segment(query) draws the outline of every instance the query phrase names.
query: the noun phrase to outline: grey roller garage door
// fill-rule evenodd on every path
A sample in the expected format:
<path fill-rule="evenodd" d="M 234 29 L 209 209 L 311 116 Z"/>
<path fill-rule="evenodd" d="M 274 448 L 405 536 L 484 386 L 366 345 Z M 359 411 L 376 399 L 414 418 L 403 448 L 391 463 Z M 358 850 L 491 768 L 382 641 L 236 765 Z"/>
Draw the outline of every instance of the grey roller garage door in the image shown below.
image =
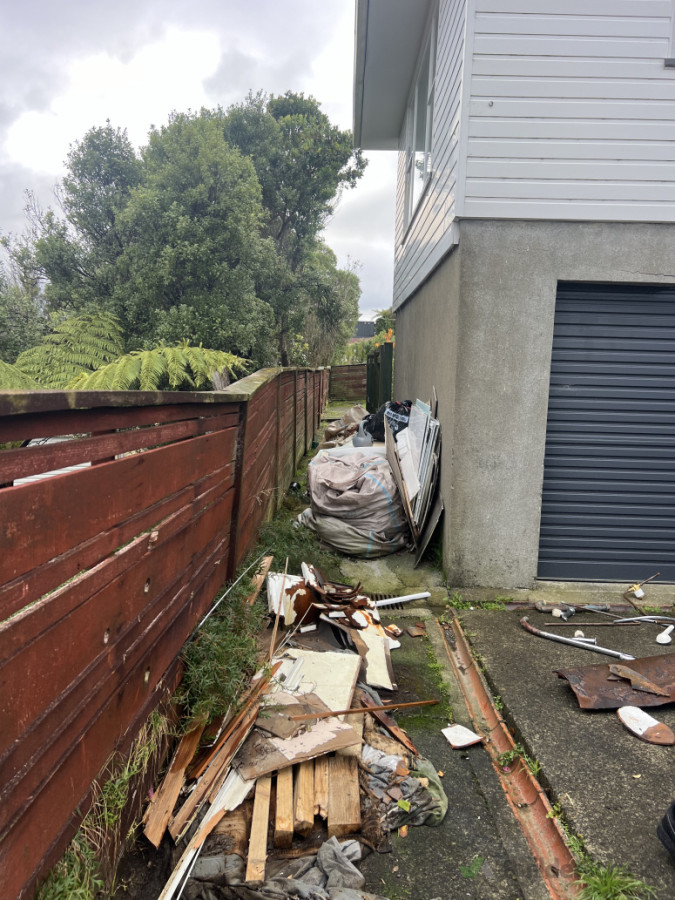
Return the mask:
<path fill-rule="evenodd" d="M 661 571 L 661 580 L 675 581 L 675 288 L 626 285 L 594 285 L 569 283 L 559 285 L 555 319 L 543 488 L 538 576 L 545 579 L 619 581 L 631 583 Z"/>

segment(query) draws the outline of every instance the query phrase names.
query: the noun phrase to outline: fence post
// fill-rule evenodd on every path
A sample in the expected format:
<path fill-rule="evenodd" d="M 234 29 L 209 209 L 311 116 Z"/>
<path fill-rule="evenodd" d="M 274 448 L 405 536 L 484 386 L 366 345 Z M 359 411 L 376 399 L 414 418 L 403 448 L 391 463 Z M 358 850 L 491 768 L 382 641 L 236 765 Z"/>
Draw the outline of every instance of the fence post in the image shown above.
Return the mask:
<path fill-rule="evenodd" d="M 230 545 L 226 580 L 230 581 L 234 576 L 238 562 L 239 532 L 241 503 L 244 475 L 248 425 L 248 402 L 239 402 L 239 423 L 235 458 L 234 489 L 230 528 Z"/>
<path fill-rule="evenodd" d="M 280 507 L 283 494 L 281 490 L 281 474 L 282 470 L 281 457 L 282 442 L 281 433 L 281 424 L 282 420 L 281 413 L 281 383 L 282 377 L 280 373 L 277 377 L 276 418 L 276 463 L 275 486 L 275 498 L 274 509 L 276 510 Z"/>
<path fill-rule="evenodd" d="M 385 341 L 380 348 L 380 380 L 379 384 L 380 392 L 380 397 L 379 406 L 392 399 L 393 363 L 393 343 Z"/>

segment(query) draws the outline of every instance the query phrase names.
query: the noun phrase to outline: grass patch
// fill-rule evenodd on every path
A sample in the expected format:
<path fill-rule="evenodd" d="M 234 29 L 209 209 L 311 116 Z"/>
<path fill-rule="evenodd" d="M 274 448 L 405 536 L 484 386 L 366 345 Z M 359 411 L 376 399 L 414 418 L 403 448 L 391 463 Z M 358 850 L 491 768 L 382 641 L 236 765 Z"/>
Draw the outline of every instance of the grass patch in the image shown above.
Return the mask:
<path fill-rule="evenodd" d="M 580 900 L 647 900 L 655 895 L 655 890 L 639 879 L 635 877 L 624 867 L 611 864 L 606 866 L 602 866 L 585 857 L 578 866 L 577 871 L 580 877 L 577 882 L 581 888 Z"/>
<path fill-rule="evenodd" d="M 593 860 L 588 854 L 582 835 L 573 833 L 565 818 L 560 803 L 554 803 L 548 817 L 557 819 L 564 833 L 567 844 L 576 861 L 577 879 L 576 884 L 580 887 L 579 900 L 648 900 L 656 896 L 653 888 L 633 875 L 624 867 L 613 864 L 602 865 Z"/>
<path fill-rule="evenodd" d="M 513 765 L 519 761 L 526 765 L 534 776 L 537 778 L 541 771 L 541 765 L 537 760 L 529 756 L 522 744 L 516 743 L 513 748 L 499 755 L 497 759 L 498 764 L 505 770 L 510 769 Z"/>
<path fill-rule="evenodd" d="M 110 758 L 100 782 L 94 782 L 92 804 L 79 829 L 60 861 L 55 865 L 36 891 L 35 900 L 92 900 L 102 890 L 108 896 L 114 889 L 114 873 L 111 869 L 123 845 L 128 845 L 134 840 L 138 823 L 125 835 L 121 834 L 122 814 L 129 798 L 129 792 L 137 777 L 144 772 L 171 729 L 167 717 L 155 710 L 149 717 L 135 740 L 127 757 L 121 762 L 115 757 Z"/>
<path fill-rule="evenodd" d="M 506 603 L 511 602 L 512 598 L 501 596 L 497 596 L 490 600 L 482 600 L 480 601 L 464 599 L 459 592 L 453 592 L 449 598 L 449 602 L 446 606 L 446 610 L 471 610 L 475 609 L 488 610 L 498 610 L 502 611 L 506 609 Z"/>
<path fill-rule="evenodd" d="M 215 611 L 183 648 L 184 674 L 176 696 L 183 711 L 183 721 L 187 724 L 197 720 L 207 722 L 226 714 L 242 689 L 249 684 L 257 664 L 257 635 L 262 625 L 263 611 L 261 604 L 250 606 L 245 599 L 251 590 L 249 577 L 245 578 L 231 589 Z M 228 589 L 224 589 L 217 596 L 214 603 L 221 599 Z"/>

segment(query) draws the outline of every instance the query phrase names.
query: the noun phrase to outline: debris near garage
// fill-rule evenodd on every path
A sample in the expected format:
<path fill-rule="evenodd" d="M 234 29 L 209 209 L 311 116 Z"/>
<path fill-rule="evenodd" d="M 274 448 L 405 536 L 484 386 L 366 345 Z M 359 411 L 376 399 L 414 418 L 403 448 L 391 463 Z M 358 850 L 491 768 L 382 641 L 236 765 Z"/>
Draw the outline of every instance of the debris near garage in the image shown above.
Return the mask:
<path fill-rule="evenodd" d="M 321 900 L 353 900 L 375 896 L 362 892 L 365 881 L 356 864 L 365 853 L 389 849 L 389 832 L 416 825 L 441 823 L 448 805 L 435 767 L 422 758 L 406 733 L 398 726 L 390 713 L 398 707 L 379 693 L 397 689 L 390 652 L 401 644 L 381 624 L 378 603 L 391 605 L 391 600 L 375 601 L 357 586 L 329 582 L 317 568 L 303 563 L 301 575 L 271 571 L 267 576 L 267 600 L 270 623 L 261 655 L 265 660 L 235 712 L 224 718 L 217 736 L 206 743 L 199 723 L 187 727 L 161 785 L 151 799 L 144 820 L 145 836 L 157 847 L 166 833 L 184 849 L 159 899 L 276 898 L 303 897 Z M 438 702 L 425 700 L 398 706 L 425 706 Z"/>
<path fill-rule="evenodd" d="M 406 547 L 416 552 L 418 564 L 443 513 L 443 503 L 438 490 L 441 431 L 439 419 L 435 418 L 437 403 L 429 404 L 418 400 L 414 403 L 385 403 L 376 414 L 362 419 L 363 410 L 356 406 L 338 422 L 329 426 L 319 450 L 307 469 L 310 506 L 298 518 L 298 523 L 315 531 L 322 540 L 341 551 L 353 556 L 372 558 L 388 555 Z"/>

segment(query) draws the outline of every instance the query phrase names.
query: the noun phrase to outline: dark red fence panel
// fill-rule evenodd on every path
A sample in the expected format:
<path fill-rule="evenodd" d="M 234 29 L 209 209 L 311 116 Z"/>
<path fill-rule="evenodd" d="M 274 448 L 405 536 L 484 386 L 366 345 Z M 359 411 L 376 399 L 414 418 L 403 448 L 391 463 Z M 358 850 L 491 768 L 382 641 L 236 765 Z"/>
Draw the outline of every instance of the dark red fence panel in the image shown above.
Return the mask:
<path fill-rule="evenodd" d="M 319 420 L 328 383 L 326 370 L 277 370 L 262 371 L 218 393 L 46 392 L 0 394 L 0 721 L 0 869 L 3 873 L 3 897 L 28 897 L 37 879 L 59 858 L 88 805 L 92 783 L 113 753 L 126 750 L 149 713 L 176 683 L 180 649 L 228 576 L 255 544 L 258 529 L 282 496 Z"/>

